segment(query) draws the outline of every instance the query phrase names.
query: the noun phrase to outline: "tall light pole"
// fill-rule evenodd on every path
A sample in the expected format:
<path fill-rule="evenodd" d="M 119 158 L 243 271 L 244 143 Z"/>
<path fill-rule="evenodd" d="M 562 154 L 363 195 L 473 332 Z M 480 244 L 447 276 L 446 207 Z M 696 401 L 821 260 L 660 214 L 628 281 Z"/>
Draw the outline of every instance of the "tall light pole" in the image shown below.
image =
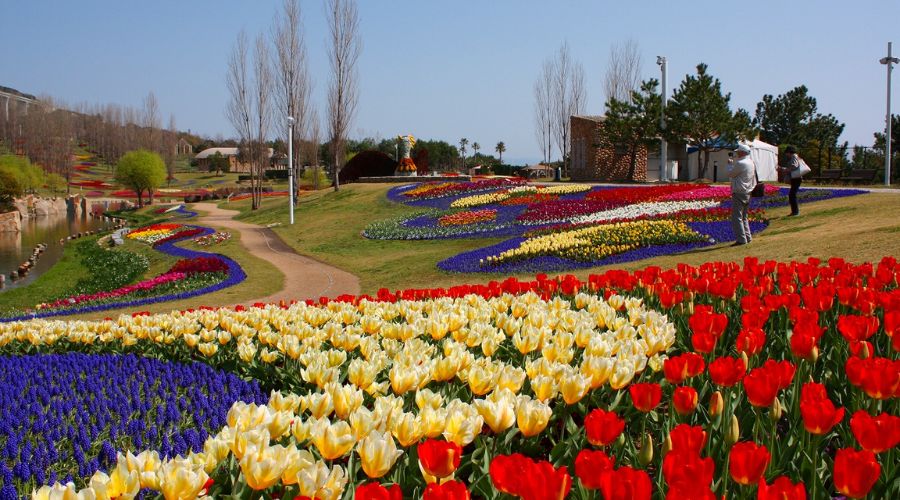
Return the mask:
<path fill-rule="evenodd" d="M 288 140 L 288 160 L 289 182 L 289 215 L 290 225 L 294 225 L 294 190 L 293 167 L 293 130 L 294 118 L 290 116 L 288 118 L 289 131 Z"/>
<path fill-rule="evenodd" d="M 892 43 L 888 41 L 888 52 L 887 57 L 880 59 L 880 63 L 886 65 L 887 69 L 887 92 L 886 105 L 887 109 L 886 113 L 885 142 L 885 186 L 889 186 L 891 182 L 891 158 L 892 154 L 891 149 L 892 122 L 891 109 L 891 75 L 893 64 L 900 64 L 900 59 L 891 56 Z"/>
<path fill-rule="evenodd" d="M 661 69 L 661 105 L 660 128 L 664 133 L 666 127 L 665 114 L 667 102 L 667 59 L 663 56 L 657 56 L 657 63 Z M 660 164 L 660 181 L 664 182 L 668 182 L 667 157 L 667 142 L 664 137 L 661 139 Z"/>

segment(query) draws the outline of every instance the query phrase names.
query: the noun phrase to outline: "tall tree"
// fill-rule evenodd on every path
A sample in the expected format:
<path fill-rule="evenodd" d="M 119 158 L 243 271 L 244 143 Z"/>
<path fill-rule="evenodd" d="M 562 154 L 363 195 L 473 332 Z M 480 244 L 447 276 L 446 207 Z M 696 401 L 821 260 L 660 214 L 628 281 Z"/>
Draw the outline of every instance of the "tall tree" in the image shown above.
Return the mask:
<path fill-rule="evenodd" d="M 583 67 L 580 62 L 573 61 L 568 44 L 564 43 L 559 49 L 554 66 L 555 70 L 553 82 L 553 129 L 556 141 L 563 163 L 564 175 L 568 175 L 568 163 L 571 122 L 571 116 L 582 114 L 587 99 Z"/>
<path fill-rule="evenodd" d="M 629 39 L 621 44 L 616 44 L 610 47 L 609 58 L 603 84 L 607 102 L 614 98 L 620 102 L 628 101 L 634 92 L 639 90 L 641 83 L 641 53 L 638 43 L 633 39 Z"/>
<path fill-rule="evenodd" d="M 495 149 L 499 156 L 499 162 L 502 166 L 502 155 L 506 150 L 505 142 L 501 141 L 496 144 Z"/>
<path fill-rule="evenodd" d="M 281 16 L 276 17 L 272 34 L 273 44 L 275 48 L 275 81 L 276 85 L 275 100 L 279 110 L 294 118 L 294 125 L 291 139 L 295 153 L 294 164 L 289 166 L 295 179 L 299 179 L 299 157 L 301 142 L 308 134 L 310 109 L 309 98 L 312 87 L 311 78 L 308 70 L 306 45 L 302 29 L 301 10 L 299 0 L 283 0 Z M 281 130 L 282 119 L 276 118 L 276 130 Z M 299 183 L 295 183 L 295 189 L 299 190 Z M 280 113 L 275 113 L 275 117 L 280 117 Z M 294 197 L 299 192 L 295 190 Z"/>
<path fill-rule="evenodd" d="M 658 141 L 660 133 L 659 120 L 661 109 L 661 100 L 658 89 L 659 83 L 655 78 L 642 82 L 639 91 L 633 91 L 629 97 L 624 100 L 612 98 L 607 102 L 606 118 L 604 124 L 606 135 L 612 145 L 626 147 L 629 153 L 630 163 L 628 180 L 634 180 L 635 176 L 637 152 L 641 146 L 648 147 Z"/>
<path fill-rule="evenodd" d="M 477 163 L 477 158 L 478 152 L 481 148 L 480 144 L 477 142 L 473 142 L 472 144 L 473 154 L 473 158 Z"/>
<path fill-rule="evenodd" d="M 543 164 L 549 164 L 552 155 L 553 127 L 553 79 L 555 64 L 553 60 L 549 58 L 543 62 L 540 73 L 533 86 L 534 104 L 535 136 L 538 140 L 543 156 Z"/>
<path fill-rule="evenodd" d="M 336 192 L 339 188 L 339 172 L 342 167 L 346 137 L 356 109 L 358 97 L 358 78 L 356 66 L 361 50 L 361 41 L 359 37 L 359 21 L 356 0 L 326 0 L 326 9 L 328 13 L 330 40 L 328 55 L 332 72 L 328 91 L 329 121 L 331 152 L 334 163 L 334 188 Z"/>
<path fill-rule="evenodd" d="M 802 85 L 792 89 L 787 92 L 776 97 L 766 94 L 757 105 L 753 124 L 760 129 L 760 138 L 766 142 L 778 145 L 783 144 L 804 145 L 810 138 L 808 134 L 808 123 L 815 117 L 817 109 L 816 99 L 808 94 L 807 86 Z"/>
<path fill-rule="evenodd" d="M 270 158 L 268 144 L 269 128 L 271 123 L 272 109 L 271 96 L 273 81 L 268 48 L 264 36 L 260 34 L 256 40 L 253 64 L 254 72 L 254 97 L 253 101 L 254 136 L 250 144 L 250 150 L 252 155 L 251 168 L 252 209 L 258 209 L 262 201 L 262 183 L 265 177 L 265 170 L 269 165 Z"/>
<path fill-rule="evenodd" d="M 466 138 L 461 138 L 459 142 L 459 151 L 462 163 L 462 169 L 466 169 L 466 148 L 470 141 Z"/>
<path fill-rule="evenodd" d="M 160 152 L 161 149 L 159 129 L 161 128 L 160 121 L 160 114 L 158 101 L 154 93 L 150 91 L 143 101 L 142 120 L 140 124 L 143 129 L 144 140 L 143 147 L 152 151 Z"/>
<path fill-rule="evenodd" d="M 686 75 L 679 88 L 675 91 L 667 108 L 667 137 L 675 141 L 682 141 L 697 148 L 701 155 L 699 170 L 699 178 L 705 177 L 709 162 L 709 153 L 752 135 L 752 129 L 749 114 L 744 110 L 732 112 L 729 105 L 730 93 L 723 94 L 720 81 L 708 73 L 706 64 L 700 63 L 697 67 L 697 75 Z"/>

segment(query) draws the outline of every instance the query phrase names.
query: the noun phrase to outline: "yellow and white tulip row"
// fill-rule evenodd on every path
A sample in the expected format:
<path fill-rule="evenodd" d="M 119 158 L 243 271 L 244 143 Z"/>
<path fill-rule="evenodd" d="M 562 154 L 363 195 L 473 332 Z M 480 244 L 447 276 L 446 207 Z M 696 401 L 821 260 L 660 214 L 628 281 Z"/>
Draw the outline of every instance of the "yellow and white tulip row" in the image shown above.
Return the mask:
<path fill-rule="evenodd" d="M 548 186 L 540 188 L 540 192 L 544 194 L 550 194 L 563 195 L 584 192 L 591 190 L 593 186 L 586 184 L 561 184 L 559 185 Z"/>
<path fill-rule="evenodd" d="M 525 186 L 518 186 L 507 190 L 503 190 L 481 194 L 472 195 L 454 200 L 450 205 L 451 208 L 467 208 L 482 205 L 501 202 L 513 196 L 521 194 L 538 192 L 538 187 L 527 185 Z"/>
<path fill-rule="evenodd" d="M 495 264 L 513 260 L 524 259 L 547 255 L 556 256 L 582 261 L 598 260 L 608 256 L 651 244 L 656 244 L 696 239 L 700 238 L 686 223 L 664 220 L 626 222 L 594 226 L 528 238 L 516 247 L 486 258 L 483 262 Z"/>

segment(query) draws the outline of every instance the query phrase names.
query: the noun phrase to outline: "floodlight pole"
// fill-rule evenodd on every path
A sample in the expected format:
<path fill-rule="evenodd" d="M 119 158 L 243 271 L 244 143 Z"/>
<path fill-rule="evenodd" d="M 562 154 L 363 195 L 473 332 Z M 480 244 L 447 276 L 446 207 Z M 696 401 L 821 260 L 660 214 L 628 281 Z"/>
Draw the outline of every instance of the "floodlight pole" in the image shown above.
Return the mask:
<path fill-rule="evenodd" d="M 294 118 L 290 116 L 288 118 L 289 129 L 288 144 L 288 160 L 289 182 L 289 215 L 290 225 L 294 225 L 294 189 L 293 166 L 293 130 Z"/>
<path fill-rule="evenodd" d="M 661 68 L 661 104 L 660 129 L 664 132 L 666 127 L 665 114 L 667 102 L 667 59 L 663 56 L 657 56 L 657 63 Z M 664 182 L 668 182 L 667 155 L 667 142 L 663 136 L 661 139 L 660 164 L 660 181 Z"/>
<path fill-rule="evenodd" d="M 891 75 L 893 64 L 900 64 L 900 59 L 892 56 L 892 42 L 888 42 L 888 52 L 887 57 L 880 59 L 880 63 L 886 65 L 887 69 L 886 123 L 885 132 L 885 178 L 884 182 L 885 186 L 890 186 L 891 182 L 891 158 L 892 154 L 891 149 L 892 122 L 891 109 Z"/>

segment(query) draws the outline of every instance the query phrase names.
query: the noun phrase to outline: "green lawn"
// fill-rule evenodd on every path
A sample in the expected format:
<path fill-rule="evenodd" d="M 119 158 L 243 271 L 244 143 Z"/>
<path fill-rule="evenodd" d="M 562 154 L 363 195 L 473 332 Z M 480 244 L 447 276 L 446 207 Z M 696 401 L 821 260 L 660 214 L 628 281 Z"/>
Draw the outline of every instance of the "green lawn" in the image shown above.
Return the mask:
<path fill-rule="evenodd" d="M 295 226 L 288 226 L 287 199 L 267 199 L 260 210 L 251 213 L 248 202 L 244 201 L 221 206 L 242 211 L 241 220 L 261 225 L 280 223 L 274 229 L 285 241 L 299 252 L 358 275 L 364 293 L 373 293 L 379 288 L 415 288 L 490 281 L 507 275 L 473 274 L 464 275 L 444 272 L 435 267 L 438 261 L 461 252 L 497 243 L 497 239 L 467 239 L 420 241 L 393 241 L 369 240 L 361 236 L 361 231 L 371 222 L 414 212 L 419 210 L 387 201 L 385 194 L 391 185 L 375 184 L 353 184 L 342 187 L 340 191 L 324 190 L 301 197 L 295 213 Z M 784 207 L 769 210 L 770 226 L 758 236 L 750 246 L 734 248 L 723 244 L 690 252 L 611 266 L 623 269 L 635 269 L 653 265 L 673 267 L 679 263 L 697 265 L 710 261 L 741 261 L 747 256 L 778 260 L 839 257 L 852 261 L 878 261 L 884 256 L 896 256 L 900 243 L 895 219 L 883 215 L 900 211 L 900 196 L 896 193 L 871 193 L 863 195 L 802 204 L 802 217 L 787 217 L 790 208 Z M 607 268 L 600 267 L 571 273 L 583 277 Z"/>

